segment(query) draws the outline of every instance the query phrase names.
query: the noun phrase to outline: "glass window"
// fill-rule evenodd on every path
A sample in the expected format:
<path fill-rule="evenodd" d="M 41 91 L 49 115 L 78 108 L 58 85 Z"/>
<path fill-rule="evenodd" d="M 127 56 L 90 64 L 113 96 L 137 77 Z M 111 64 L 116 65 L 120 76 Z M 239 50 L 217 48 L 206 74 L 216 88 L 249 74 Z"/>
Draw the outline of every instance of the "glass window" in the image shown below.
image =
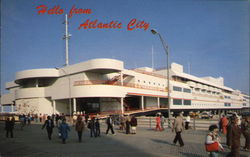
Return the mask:
<path fill-rule="evenodd" d="M 181 93 L 182 89 L 181 87 L 173 86 L 173 90 L 176 91 L 180 91 Z"/>
<path fill-rule="evenodd" d="M 180 99 L 173 99 L 173 104 L 176 105 L 182 105 L 182 100 Z"/>
<path fill-rule="evenodd" d="M 186 105 L 191 105 L 191 100 L 184 100 L 183 104 Z"/>
<path fill-rule="evenodd" d="M 191 93 L 191 90 L 186 88 L 184 88 L 183 91 L 187 93 Z"/>

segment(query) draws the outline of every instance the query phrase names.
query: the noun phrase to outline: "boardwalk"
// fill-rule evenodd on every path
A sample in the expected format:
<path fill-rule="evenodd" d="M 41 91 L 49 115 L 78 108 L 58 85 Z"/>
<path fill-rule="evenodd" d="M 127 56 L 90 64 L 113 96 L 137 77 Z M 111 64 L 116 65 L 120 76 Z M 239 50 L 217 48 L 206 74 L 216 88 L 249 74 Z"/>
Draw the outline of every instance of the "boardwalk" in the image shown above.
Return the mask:
<path fill-rule="evenodd" d="M 14 138 L 6 138 L 3 129 L 3 123 L 0 121 L 0 157 L 17 157 L 21 156 L 30 157 L 75 157 L 79 156 L 92 157 L 160 157 L 206 157 L 207 155 L 204 149 L 204 139 L 207 131 L 194 131 L 190 130 L 183 133 L 183 138 L 185 143 L 185 147 L 181 147 L 172 145 L 172 141 L 175 135 L 169 130 L 161 132 L 156 132 L 151 129 L 143 127 L 139 127 L 136 135 L 127 135 L 116 130 L 116 135 L 106 135 L 104 134 L 106 126 L 102 126 L 102 136 L 97 138 L 89 138 L 89 130 L 85 130 L 82 143 L 77 143 L 77 136 L 75 130 L 71 126 L 71 130 L 67 144 L 61 144 L 61 142 L 57 136 L 57 129 L 54 130 L 52 141 L 47 140 L 46 130 L 41 130 L 41 125 L 37 124 L 29 126 L 21 130 L 16 126 Z M 249 157 L 248 153 L 241 150 L 241 157 Z M 224 153 L 220 153 L 221 157 L 226 155 L 229 151 L 227 148 Z M 225 143 L 225 139 L 223 136 L 223 143 Z M 245 141 L 242 138 L 242 143 Z"/>

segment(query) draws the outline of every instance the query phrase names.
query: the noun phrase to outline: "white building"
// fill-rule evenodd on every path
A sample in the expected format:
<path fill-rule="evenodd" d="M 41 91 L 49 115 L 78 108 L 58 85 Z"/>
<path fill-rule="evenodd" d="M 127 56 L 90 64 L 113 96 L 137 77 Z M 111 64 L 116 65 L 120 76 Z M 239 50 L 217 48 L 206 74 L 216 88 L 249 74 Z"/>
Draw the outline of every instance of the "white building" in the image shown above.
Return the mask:
<path fill-rule="evenodd" d="M 122 61 L 111 59 L 95 59 L 68 66 L 58 69 L 34 69 L 17 72 L 15 81 L 6 83 L 6 88 L 10 92 L 1 96 L 1 105 L 13 105 L 18 113 L 40 113 L 44 114 L 61 113 L 69 114 L 76 112 L 81 112 L 98 113 L 102 114 L 109 113 L 121 113 L 128 112 L 133 110 L 140 111 L 156 110 L 160 109 L 165 110 L 168 108 L 167 103 L 168 94 L 167 79 L 167 69 L 156 70 L 151 68 L 140 68 L 131 70 L 125 69 Z M 217 78 L 209 77 L 200 78 L 183 72 L 183 66 L 175 63 L 172 63 L 170 71 L 170 106 L 171 110 L 211 110 L 215 111 L 228 110 L 239 110 L 243 108 L 250 108 L 249 101 L 249 95 L 243 94 L 240 91 L 224 86 L 224 79 L 221 77 Z"/>

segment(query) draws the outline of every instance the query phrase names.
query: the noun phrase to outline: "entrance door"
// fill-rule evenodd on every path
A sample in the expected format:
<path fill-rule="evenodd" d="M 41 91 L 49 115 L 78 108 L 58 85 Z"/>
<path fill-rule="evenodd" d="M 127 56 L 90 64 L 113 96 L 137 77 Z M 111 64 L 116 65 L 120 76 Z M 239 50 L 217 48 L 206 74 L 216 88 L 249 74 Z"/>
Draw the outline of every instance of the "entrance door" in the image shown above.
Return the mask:
<path fill-rule="evenodd" d="M 100 98 L 81 98 L 79 99 L 78 97 L 77 102 L 77 106 L 80 108 L 78 108 L 80 112 L 84 112 L 89 114 L 90 113 L 99 113 L 100 111 Z"/>

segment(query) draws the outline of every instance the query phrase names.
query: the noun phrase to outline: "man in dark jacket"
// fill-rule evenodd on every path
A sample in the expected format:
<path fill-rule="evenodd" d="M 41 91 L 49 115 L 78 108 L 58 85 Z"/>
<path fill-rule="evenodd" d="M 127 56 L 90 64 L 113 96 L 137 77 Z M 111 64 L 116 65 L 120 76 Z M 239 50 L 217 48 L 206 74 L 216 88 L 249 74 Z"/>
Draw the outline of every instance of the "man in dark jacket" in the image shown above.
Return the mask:
<path fill-rule="evenodd" d="M 89 127 L 90 131 L 90 137 L 94 137 L 95 136 L 96 138 L 95 122 L 95 117 L 92 117 L 89 123 L 90 129 Z"/>
<path fill-rule="evenodd" d="M 42 127 L 43 130 L 45 126 L 46 127 L 48 135 L 49 140 L 51 140 L 51 136 L 53 132 L 54 125 L 53 120 L 52 121 L 50 116 L 48 116 L 47 119 Z"/>
<path fill-rule="evenodd" d="M 240 157 L 239 150 L 240 152 L 240 141 L 241 133 L 241 129 L 238 124 L 239 118 L 236 116 L 235 115 L 232 119 L 232 123 L 228 133 L 231 138 L 230 140 L 231 146 L 231 152 L 226 156 L 229 157 Z"/>
<path fill-rule="evenodd" d="M 106 134 L 108 134 L 109 130 L 110 128 L 112 133 L 114 136 L 115 134 L 113 128 L 113 121 L 111 117 L 111 116 L 110 114 L 106 121 L 107 127 Z"/>
<path fill-rule="evenodd" d="M 10 133 L 10 137 L 13 138 L 13 134 L 14 124 L 15 120 L 13 116 L 11 120 L 10 120 L 9 116 L 5 122 L 6 137 L 9 137 L 9 133 Z"/>
<path fill-rule="evenodd" d="M 97 137 L 100 137 L 100 125 L 99 120 L 100 119 L 96 118 L 95 125 L 95 134 L 96 132 L 95 137 L 99 136 Z"/>
<path fill-rule="evenodd" d="M 245 144 L 244 148 L 246 151 L 250 151 L 250 116 L 246 117 L 245 118 L 241 125 L 243 136 L 244 134 L 245 140 Z"/>
<path fill-rule="evenodd" d="M 130 133 L 135 134 L 136 134 L 137 120 L 138 119 L 134 116 L 133 115 L 130 122 L 131 128 L 131 129 L 132 132 Z"/>

